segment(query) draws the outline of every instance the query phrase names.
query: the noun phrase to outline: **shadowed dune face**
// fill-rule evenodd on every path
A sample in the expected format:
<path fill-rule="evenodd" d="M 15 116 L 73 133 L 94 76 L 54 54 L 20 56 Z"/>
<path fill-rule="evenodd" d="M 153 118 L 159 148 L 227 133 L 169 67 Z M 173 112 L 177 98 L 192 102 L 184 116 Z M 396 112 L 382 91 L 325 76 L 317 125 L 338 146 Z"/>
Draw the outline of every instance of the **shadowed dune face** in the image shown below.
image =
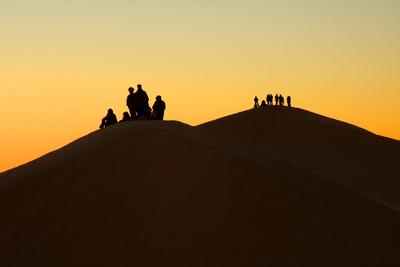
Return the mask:
<path fill-rule="evenodd" d="M 268 106 L 239 113 L 197 126 L 198 128 L 249 147 L 287 160 L 331 177 L 396 207 L 400 208 L 400 155 L 400 141 L 378 136 L 355 126 L 315 114 L 301 109 L 275 106 Z"/>
<path fill-rule="evenodd" d="M 135 121 L 122 123 L 92 133 L 62 148 L 25 165 L 0 174 L 0 237 L 0 260 L 4 266 L 244 266 L 393 266 L 400 263 L 398 254 L 400 217 L 399 212 L 334 180 L 311 171 L 212 135 L 200 130 L 178 122 Z"/>

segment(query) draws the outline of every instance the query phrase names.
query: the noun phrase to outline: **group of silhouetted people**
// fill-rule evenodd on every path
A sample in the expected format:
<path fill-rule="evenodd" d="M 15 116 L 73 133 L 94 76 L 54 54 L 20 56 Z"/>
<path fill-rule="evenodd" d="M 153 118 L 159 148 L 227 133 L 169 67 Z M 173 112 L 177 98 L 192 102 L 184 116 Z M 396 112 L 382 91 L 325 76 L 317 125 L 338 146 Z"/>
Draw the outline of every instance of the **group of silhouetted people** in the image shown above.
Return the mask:
<path fill-rule="evenodd" d="M 254 105 L 255 108 L 261 106 L 273 105 L 273 102 L 274 98 L 272 94 L 268 94 L 265 101 L 263 99 L 260 106 L 258 102 L 259 100 L 257 96 L 255 96 L 254 101 L 255 102 Z M 276 94 L 275 97 L 275 105 L 277 105 L 284 106 L 285 102 L 284 96 Z M 291 97 L 289 96 L 287 96 L 287 106 L 290 107 L 291 107 Z"/>
<path fill-rule="evenodd" d="M 138 83 L 137 87 L 137 91 L 135 93 L 133 87 L 128 87 L 129 94 L 126 101 L 130 114 L 126 112 L 123 113 L 123 119 L 118 122 L 121 122 L 135 120 L 163 120 L 164 114 L 166 107 L 166 103 L 162 100 L 160 95 L 157 96 L 152 108 L 150 108 L 149 103 L 149 99 L 147 93 L 142 89 L 142 85 Z M 117 118 L 112 109 L 109 109 L 107 116 L 103 118 L 100 127 L 101 128 L 117 123 Z"/>

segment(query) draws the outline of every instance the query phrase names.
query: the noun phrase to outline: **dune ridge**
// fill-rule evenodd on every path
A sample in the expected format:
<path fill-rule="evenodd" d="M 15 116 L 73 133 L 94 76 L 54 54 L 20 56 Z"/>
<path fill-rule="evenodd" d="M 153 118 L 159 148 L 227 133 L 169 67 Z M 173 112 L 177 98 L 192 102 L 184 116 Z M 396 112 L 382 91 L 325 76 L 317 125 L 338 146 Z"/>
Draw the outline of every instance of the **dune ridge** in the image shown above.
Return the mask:
<path fill-rule="evenodd" d="M 326 175 L 398 208 L 400 207 L 400 163 L 400 141 L 379 136 L 353 125 L 322 116 L 302 109 L 276 106 L 267 106 L 238 113 L 203 124 L 196 127 L 227 139 L 287 160 Z"/>
<path fill-rule="evenodd" d="M 397 251 L 400 243 L 400 215 L 398 210 L 355 190 L 336 180 L 289 162 L 175 121 L 138 121 L 121 123 L 96 131 L 34 161 L 0 174 L 0 237 L 0 261 L 6 266 L 134 266 L 173 266 L 257 266 L 269 264 L 276 266 L 392 266 L 400 263 Z"/>

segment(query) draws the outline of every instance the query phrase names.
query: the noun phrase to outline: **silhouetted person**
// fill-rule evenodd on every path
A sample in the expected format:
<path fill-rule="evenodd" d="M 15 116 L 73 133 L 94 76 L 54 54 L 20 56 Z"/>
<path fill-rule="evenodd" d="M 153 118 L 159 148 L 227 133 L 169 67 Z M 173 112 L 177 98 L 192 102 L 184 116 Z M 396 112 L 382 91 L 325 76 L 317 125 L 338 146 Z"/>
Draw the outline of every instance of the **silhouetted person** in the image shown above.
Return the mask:
<path fill-rule="evenodd" d="M 259 107 L 258 99 L 256 95 L 254 99 L 255 105 L 254 103 L 254 108 Z"/>
<path fill-rule="evenodd" d="M 265 100 L 262 100 L 260 107 L 261 106 L 266 106 L 266 104 Z"/>
<path fill-rule="evenodd" d="M 275 96 L 275 101 L 276 105 L 278 105 L 279 97 L 277 93 Z"/>
<path fill-rule="evenodd" d="M 141 117 L 141 119 L 144 119 L 148 117 L 147 112 L 149 108 L 150 108 L 148 103 L 149 99 L 147 93 L 143 90 L 142 89 L 142 85 L 140 84 L 137 85 L 138 88 L 135 94 L 136 106 L 137 110 L 137 114 L 138 118 Z"/>
<path fill-rule="evenodd" d="M 136 112 L 137 112 L 136 103 L 136 98 L 134 92 L 134 88 L 130 87 L 128 90 L 130 94 L 128 95 L 127 99 L 127 103 L 126 105 L 128 106 L 131 116 L 131 117 L 134 121 L 137 117 Z"/>
<path fill-rule="evenodd" d="M 282 95 L 280 95 L 279 98 L 279 105 L 282 106 L 284 105 L 284 99 Z"/>
<path fill-rule="evenodd" d="M 268 105 L 272 104 L 272 100 L 271 96 L 273 95 L 269 94 L 268 94 L 266 98 L 267 104 Z"/>
<path fill-rule="evenodd" d="M 123 119 L 118 122 L 130 121 L 132 120 L 132 119 L 128 112 L 124 112 L 123 115 Z"/>
<path fill-rule="evenodd" d="M 153 113 L 154 118 L 154 120 L 163 120 L 164 114 L 165 108 L 166 110 L 166 105 L 164 101 L 160 98 L 162 97 L 158 95 L 156 98 L 156 100 L 153 105 L 153 112 L 155 115 Z"/>
<path fill-rule="evenodd" d="M 269 104 L 267 105 L 273 105 L 273 95 L 271 94 L 269 94 Z"/>
<path fill-rule="evenodd" d="M 287 96 L 287 103 L 288 107 L 291 107 L 291 97 L 289 96 Z"/>
<path fill-rule="evenodd" d="M 109 109 L 108 112 L 107 116 L 102 119 L 102 122 L 99 128 L 107 127 L 107 126 L 117 123 L 117 119 L 115 114 L 114 114 L 112 109 Z"/>

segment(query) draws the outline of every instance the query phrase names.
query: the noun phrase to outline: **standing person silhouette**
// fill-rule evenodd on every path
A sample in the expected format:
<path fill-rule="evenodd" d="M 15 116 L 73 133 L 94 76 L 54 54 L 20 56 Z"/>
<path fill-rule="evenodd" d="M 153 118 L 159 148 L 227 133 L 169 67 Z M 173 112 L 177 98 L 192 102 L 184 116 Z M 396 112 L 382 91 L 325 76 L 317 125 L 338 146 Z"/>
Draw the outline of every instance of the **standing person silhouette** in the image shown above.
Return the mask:
<path fill-rule="evenodd" d="M 279 98 L 279 104 L 280 106 L 284 106 L 284 99 L 282 95 L 280 95 Z"/>
<path fill-rule="evenodd" d="M 137 85 L 137 90 L 135 94 L 136 103 L 137 113 L 138 118 L 144 119 L 148 117 L 147 110 L 150 108 L 148 103 L 149 99 L 147 93 L 143 90 L 142 89 L 142 85 L 140 84 Z"/>
<path fill-rule="evenodd" d="M 289 96 L 287 96 L 287 101 L 288 107 L 291 107 L 291 97 Z"/>
<path fill-rule="evenodd" d="M 278 104 L 279 98 L 278 94 L 276 94 L 275 98 L 275 102 L 277 106 Z"/>
<path fill-rule="evenodd" d="M 153 105 L 153 111 L 155 114 L 154 120 L 163 120 L 164 114 L 165 108 L 166 110 L 166 105 L 164 101 L 160 98 L 162 97 L 158 95 L 156 98 L 156 100 Z"/>
<path fill-rule="evenodd" d="M 254 103 L 254 108 L 259 107 L 258 99 L 256 95 L 254 99 L 255 105 Z"/>
<path fill-rule="evenodd" d="M 132 121 L 137 119 L 136 110 L 136 98 L 134 93 L 134 89 L 133 87 L 129 87 L 128 92 L 129 90 L 129 95 L 127 97 L 127 105 L 129 109 Z"/>

